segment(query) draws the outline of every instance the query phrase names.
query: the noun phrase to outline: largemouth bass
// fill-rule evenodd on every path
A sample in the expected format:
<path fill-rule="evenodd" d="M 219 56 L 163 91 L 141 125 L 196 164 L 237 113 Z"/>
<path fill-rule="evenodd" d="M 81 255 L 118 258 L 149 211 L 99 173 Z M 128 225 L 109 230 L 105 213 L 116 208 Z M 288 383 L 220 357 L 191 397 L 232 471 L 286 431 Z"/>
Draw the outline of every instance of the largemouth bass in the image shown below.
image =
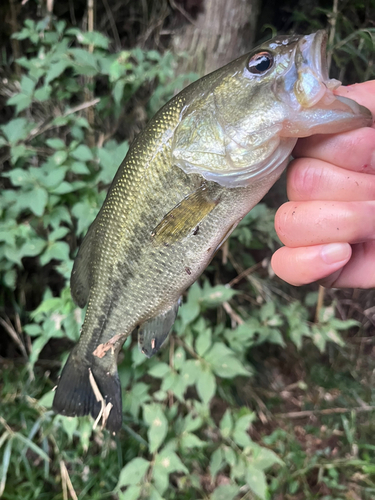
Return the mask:
<path fill-rule="evenodd" d="M 88 305 L 80 339 L 72 351 L 62 373 L 54 398 L 54 411 L 71 416 L 90 414 L 96 419 L 104 405 L 107 410 L 105 418 L 108 429 L 115 432 L 121 427 L 122 417 L 121 389 L 117 371 L 117 357 L 125 339 L 139 327 L 139 343 L 146 356 L 153 355 L 167 337 L 175 319 L 181 294 L 194 282 L 207 266 L 216 251 L 242 219 L 276 182 L 286 165 L 297 138 L 319 133 L 335 133 L 373 124 L 371 114 L 367 109 L 348 99 L 335 96 L 333 92 L 341 83 L 328 78 L 325 57 L 326 35 L 321 31 L 307 36 L 278 36 L 220 69 L 191 84 L 167 103 L 133 142 L 112 183 L 103 206 L 84 239 L 74 264 L 71 280 L 73 300 L 81 307 Z"/>

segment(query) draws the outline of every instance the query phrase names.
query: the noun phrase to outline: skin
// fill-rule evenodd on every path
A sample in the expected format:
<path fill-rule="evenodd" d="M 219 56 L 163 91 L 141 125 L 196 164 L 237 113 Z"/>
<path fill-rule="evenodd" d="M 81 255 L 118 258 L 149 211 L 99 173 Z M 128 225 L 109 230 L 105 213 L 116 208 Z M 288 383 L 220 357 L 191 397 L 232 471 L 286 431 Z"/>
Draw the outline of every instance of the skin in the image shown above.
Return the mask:
<path fill-rule="evenodd" d="M 318 135 L 299 140 L 293 152 L 294 159 L 289 166 L 287 176 L 287 193 L 290 201 L 281 206 L 275 216 L 275 228 L 280 239 L 285 246 L 276 251 L 272 259 L 272 267 L 278 276 L 289 283 L 298 286 L 317 281 L 325 287 L 347 287 L 370 288 L 375 286 L 375 123 L 371 128 L 363 128 L 335 135 Z M 350 98 L 367 107 L 375 116 L 375 80 L 340 88 L 335 93 Z"/>

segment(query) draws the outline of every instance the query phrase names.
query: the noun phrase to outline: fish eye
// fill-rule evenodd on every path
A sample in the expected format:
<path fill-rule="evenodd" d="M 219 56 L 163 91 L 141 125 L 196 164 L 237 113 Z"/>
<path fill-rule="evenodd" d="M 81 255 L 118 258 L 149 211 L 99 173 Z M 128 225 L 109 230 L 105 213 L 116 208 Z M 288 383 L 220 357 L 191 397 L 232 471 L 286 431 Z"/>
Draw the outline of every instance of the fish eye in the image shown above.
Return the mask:
<path fill-rule="evenodd" d="M 273 64 L 273 57 L 271 53 L 264 51 L 256 54 L 251 57 L 247 65 L 249 71 L 254 74 L 261 74 L 265 72 L 271 68 Z"/>

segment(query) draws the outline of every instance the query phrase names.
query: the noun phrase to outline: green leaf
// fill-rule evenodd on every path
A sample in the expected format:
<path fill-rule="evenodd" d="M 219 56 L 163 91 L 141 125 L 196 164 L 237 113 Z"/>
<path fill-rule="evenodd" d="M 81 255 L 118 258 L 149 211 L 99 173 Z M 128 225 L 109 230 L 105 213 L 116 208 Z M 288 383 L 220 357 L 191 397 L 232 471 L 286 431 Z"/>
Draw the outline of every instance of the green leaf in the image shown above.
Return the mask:
<path fill-rule="evenodd" d="M 148 426 L 148 433 L 149 449 L 150 453 L 154 453 L 160 447 L 164 440 L 166 436 L 168 429 L 168 422 L 166 418 L 162 409 L 161 405 L 155 404 L 150 405 L 143 405 L 143 417 Z"/>
<path fill-rule="evenodd" d="M 137 486 L 133 485 L 135 486 L 130 486 L 124 491 L 119 491 L 117 492 L 118 498 L 118 500 L 138 500 L 142 497 L 140 496 L 142 488 L 141 486 Z"/>
<path fill-rule="evenodd" d="M 67 151 L 63 150 L 58 150 L 60 151 L 56 151 L 50 158 L 51 163 L 52 162 L 57 166 L 59 166 L 63 164 L 66 160 L 68 156 Z"/>
<path fill-rule="evenodd" d="M 42 350 L 51 338 L 48 336 L 41 336 L 35 339 L 33 343 L 31 353 L 29 359 L 30 364 L 32 368 L 33 368 L 36 362 L 37 361 Z"/>
<path fill-rule="evenodd" d="M 23 75 L 21 79 L 21 89 L 24 94 L 31 96 L 33 93 L 35 86 L 35 81 L 25 75 Z"/>
<path fill-rule="evenodd" d="M 109 184 L 112 180 L 120 164 L 124 158 L 128 149 L 127 143 L 123 143 L 122 147 L 116 149 L 102 148 L 97 151 L 97 154 L 100 161 L 101 166 L 101 170 L 98 177 L 98 181 L 100 181 L 105 184 Z M 118 149 L 120 150 L 120 155 L 118 150 Z"/>
<path fill-rule="evenodd" d="M 65 143 L 62 139 L 58 138 L 50 138 L 45 141 L 48 146 L 53 149 L 59 150 L 61 149 L 65 149 L 66 147 Z"/>
<path fill-rule="evenodd" d="M 264 322 L 268 319 L 273 317 L 275 314 L 275 306 L 274 302 L 270 301 L 265 304 L 265 305 L 261 307 L 260 312 L 260 318 L 262 322 Z"/>
<path fill-rule="evenodd" d="M 234 500 L 235 497 L 239 494 L 240 490 L 238 486 L 227 484 L 228 485 L 224 485 L 220 486 L 214 490 L 210 497 L 210 500 Z"/>
<path fill-rule="evenodd" d="M 220 422 L 220 429 L 221 433 L 224 438 L 228 438 L 230 436 L 233 429 L 233 420 L 230 409 L 227 409 L 224 414 Z"/>
<path fill-rule="evenodd" d="M 52 62 L 49 66 L 48 70 L 45 77 L 45 85 L 47 85 L 53 80 L 62 74 L 69 65 L 70 65 L 68 61 L 64 59 L 62 59 L 56 62 Z"/>
<path fill-rule="evenodd" d="M 51 95 L 52 89 L 53 88 L 49 85 L 46 85 L 36 90 L 34 94 L 34 97 L 37 101 L 42 102 L 43 102 L 49 99 Z"/>
<path fill-rule="evenodd" d="M 50 262 L 52 259 L 61 260 L 66 261 L 64 260 L 69 260 L 69 247 L 67 243 L 58 241 L 48 245 L 47 248 L 43 254 L 40 259 L 41 263 L 43 266 Z"/>
<path fill-rule="evenodd" d="M 4 177 L 9 177 L 14 187 L 15 186 L 19 186 L 32 185 L 32 179 L 28 170 L 24 170 L 19 168 L 15 168 L 10 171 L 3 174 Z"/>
<path fill-rule="evenodd" d="M 89 200 L 85 200 L 84 202 L 79 202 L 74 205 L 72 211 L 73 215 L 78 219 L 78 223 L 77 234 L 79 236 L 87 230 L 89 226 L 93 221 L 98 212 L 98 208 L 92 206 L 89 202 Z"/>
<path fill-rule="evenodd" d="M 85 163 L 76 161 L 77 162 L 73 162 L 70 168 L 71 171 L 76 174 L 81 175 L 85 175 L 90 174 L 90 170 L 89 169 Z"/>
<path fill-rule="evenodd" d="M 194 283 L 189 289 L 187 302 L 182 305 L 179 309 L 178 316 L 182 319 L 183 325 L 187 325 L 195 320 L 198 316 L 200 312 L 199 298 L 201 294 L 201 290 L 198 283 Z"/>
<path fill-rule="evenodd" d="M 83 162 L 88 161 L 93 159 L 93 155 L 89 147 L 83 144 L 80 144 L 75 150 L 70 153 L 72 157 L 78 160 Z"/>
<path fill-rule="evenodd" d="M 26 257 L 33 257 L 39 255 L 45 247 L 46 245 L 46 241 L 41 238 L 33 238 L 28 240 L 24 243 L 20 249 L 20 254 L 21 258 Z"/>
<path fill-rule="evenodd" d="M 256 416 L 254 412 L 246 414 L 242 416 L 236 421 L 233 433 L 233 439 L 240 447 L 252 446 L 252 441 L 249 436 L 248 432 L 251 424 L 255 420 Z"/>
<path fill-rule="evenodd" d="M 46 408 L 52 408 L 53 401 L 55 393 L 51 390 L 52 391 L 49 391 L 41 397 L 38 401 L 39 405 L 40 405 Z"/>
<path fill-rule="evenodd" d="M 267 500 L 267 493 L 268 491 L 266 479 L 264 472 L 249 464 L 247 467 L 246 476 L 246 482 L 250 489 L 262 500 Z"/>
<path fill-rule="evenodd" d="M 148 373 L 152 376 L 156 378 L 164 378 L 171 370 L 168 364 L 164 363 L 158 363 L 152 367 L 148 370 Z"/>
<path fill-rule="evenodd" d="M 49 234 L 48 239 L 51 241 L 55 241 L 61 239 L 67 235 L 70 231 L 70 229 L 69 228 L 60 226 L 54 230 Z"/>
<path fill-rule="evenodd" d="M 33 190 L 23 194 L 22 202 L 26 208 L 26 205 L 37 217 L 41 217 L 43 214 L 48 201 L 48 193 L 43 187 L 37 187 Z"/>
<path fill-rule="evenodd" d="M 148 461 L 141 457 L 137 457 L 132 460 L 121 470 L 118 482 L 115 490 L 119 490 L 121 487 L 129 485 L 134 485 L 138 484 L 142 482 L 144 477 L 147 472 L 150 465 Z"/>
<path fill-rule="evenodd" d="M 284 462 L 277 456 L 275 452 L 266 448 L 258 446 L 253 452 L 253 464 L 256 468 L 261 470 L 265 470 L 269 468 L 275 464 L 284 465 Z"/>
<path fill-rule="evenodd" d="M 245 368 L 239 360 L 230 349 L 223 344 L 218 342 L 214 344 L 210 351 L 204 356 L 206 361 L 211 364 L 214 372 L 219 376 L 223 378 L 232 378 L 240 375 L 249 376 L 250 372 Z"/>
<path fill-rule="evenodd" d="M 194 431 L 198 429 L 202 426 L 203 422 L 202 418 L 193 416 L 191 413 L 188 413 L 185 419 L 184 418 L 183 429 L 185 431 L 190 432 Z"/>
<path fill-rule="evenodd" d="M 215 307 L 231 299 L 237 292 L 231 288 L 224 285 L 219 285 L 211 287 L 207 281 L 206 281 L 203 289 L 203 293 L 201 298 L 201 302 L 205 305 L 209 307 Z"/>
<path fill-rule="evenodd" d="M 16 106 L 16 114 L 20 113 L 23 110 L 28 108 L 32 102 L 32 97 L 21 93 L 18 94 L 13 96 L 7 100 L 7 104 Z"/>
<path fill-rule="evenodd" d="M 70 441 L 72 440 L 75 432 L 76 432 L 78 425 L 78 420 L 77 418 L 69 417 L 61 415 L 60 418 L 61 423 L 64 431 L 67 435 Z"/>
<path fill-rule="evenodd" d="M 17 118 L 12 120 L 6 124 L 0 127 L 4 134 L 7 139 L 8 139 L 9 143 L 14 144 L 23 139 L 26 139 L 30 126 L 25 118 Z"/>
<path fill-rule="evenodd" d="M 197 380 L 198 372 L 197 366 L 199 365 L 199 361 L 191 360 L 187 360 L 183 365 L 181 371 L 181 375 L 186 385 L 186 386 L 195 384 L 196 380 Z"/>
<path fill-rule="evenodd" d="M 5 489 L 6 482 L 7 478 L 8 469 L 9 469 L 10 460 L 12 453 L 12 449 L 13 441 L 12 437 L 9 437 L 3 453 L 3 458 L 0 470 L 0 497 L 1 497 Z"/>
<path fill-rule="evenodd" d="M 219 448 L 213 452 L 211 456 L 210 463 L 210 469 L 211 475 L 213 479 L 214 480 L 217 474 L 224 464 L 223 461 L 223 454 L 222 450 Z"/>
<path fill-rule="evenodd" d="M 72 29 L 67 30 L 67 34 L 72 34 L 76 36 L 78 42 L 84 45 L 93 45 L 94 47 L 98 47 L 104 49 L 108 49 L 109 43 L 109 39 L 101 33 L 95 31 L 87 32 L 83 32 L 75 28 L 70 28 Z"/>
<path fill-rule="evenodd" d="M 50 189 L 50 192 L 57 195 L 61 195 L 73 192 L 75 191 L 75 188 L 74 183 L 70 183 L 65 181 L 62 181 L 57 187 Z"/>
<path fill-rule="evenodd" d="M 10 269 L 4 273 L 3 281 L 5 285 L 6 286 L 11 289 L 14 290 L 16 286 L 17 274 L 16 270 L 14 269 Z"/>
<path fill-rule="evenodd" d="M 196 351 L 200 357 L 204 356 L 204 355 L 211 345 L 211 338 L 212 334 L 211 329 L 207 328 L 205 330 L 200 333 L 195 343 L 195 344 Z"/>
<path fill-rule="evenodd" d="M 164 448 L 156 457 L 155 466 L 159 466 L 163 468 L 170 474 L 174 472 L 182 472 L 188 474 L 190 470 L 183 464 L 181 460 L 175 452 L 169 449 Z"/>
<path fill-rule="evenodd" d="M 42 333 L 42 329 L 40 325 L 38 324 L 33 323 L 31 324 L 25 325 L 23 328 L 26 333 L 30 336 L 37 336 L 41 334 Z"/>
<path fill-rule="evenodd" d="M 176 349 L 174 357 L 174 368 L 177 370 L 181 370 L 182 366 L 184 365 L 186 358 L 186 354 L 184 349 L 181 346 Z"/>
<path fill-rule="evenodd" d="M 205 370 L 201 370 L 198 376 L 196 384 L 198 394 L 201 399 L 204 403 L 208 405 L 212 398 L 215 394 L 216 390 L 216 380 L 214 376 L 211 371 Z"/>
<path fill-rule="evenodd" d="M 190 433 L 184 432 L 181 438 L 181 447 L 184 448 L 188 449 L 193 448 L 200 448 L 204 447 L 208 444 L 207 443 L 203 441 L 194 434 Z"/>

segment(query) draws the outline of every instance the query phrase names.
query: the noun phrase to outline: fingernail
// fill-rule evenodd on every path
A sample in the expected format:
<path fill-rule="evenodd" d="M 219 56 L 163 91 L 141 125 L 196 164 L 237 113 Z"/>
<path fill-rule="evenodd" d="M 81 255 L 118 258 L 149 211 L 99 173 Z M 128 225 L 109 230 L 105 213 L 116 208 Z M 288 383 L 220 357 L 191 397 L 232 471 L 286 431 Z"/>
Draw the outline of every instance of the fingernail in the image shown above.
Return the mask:
<path fill-rule="evenodd" d="M 324 245 L 321 250 L 321 256 L 323 261 L 327 264 L 332 264 L 340 262 L 345 260 L 349 258 L 351 254 L 351 246 L 347 243 L 331 243 L 333 244 Z"/>

